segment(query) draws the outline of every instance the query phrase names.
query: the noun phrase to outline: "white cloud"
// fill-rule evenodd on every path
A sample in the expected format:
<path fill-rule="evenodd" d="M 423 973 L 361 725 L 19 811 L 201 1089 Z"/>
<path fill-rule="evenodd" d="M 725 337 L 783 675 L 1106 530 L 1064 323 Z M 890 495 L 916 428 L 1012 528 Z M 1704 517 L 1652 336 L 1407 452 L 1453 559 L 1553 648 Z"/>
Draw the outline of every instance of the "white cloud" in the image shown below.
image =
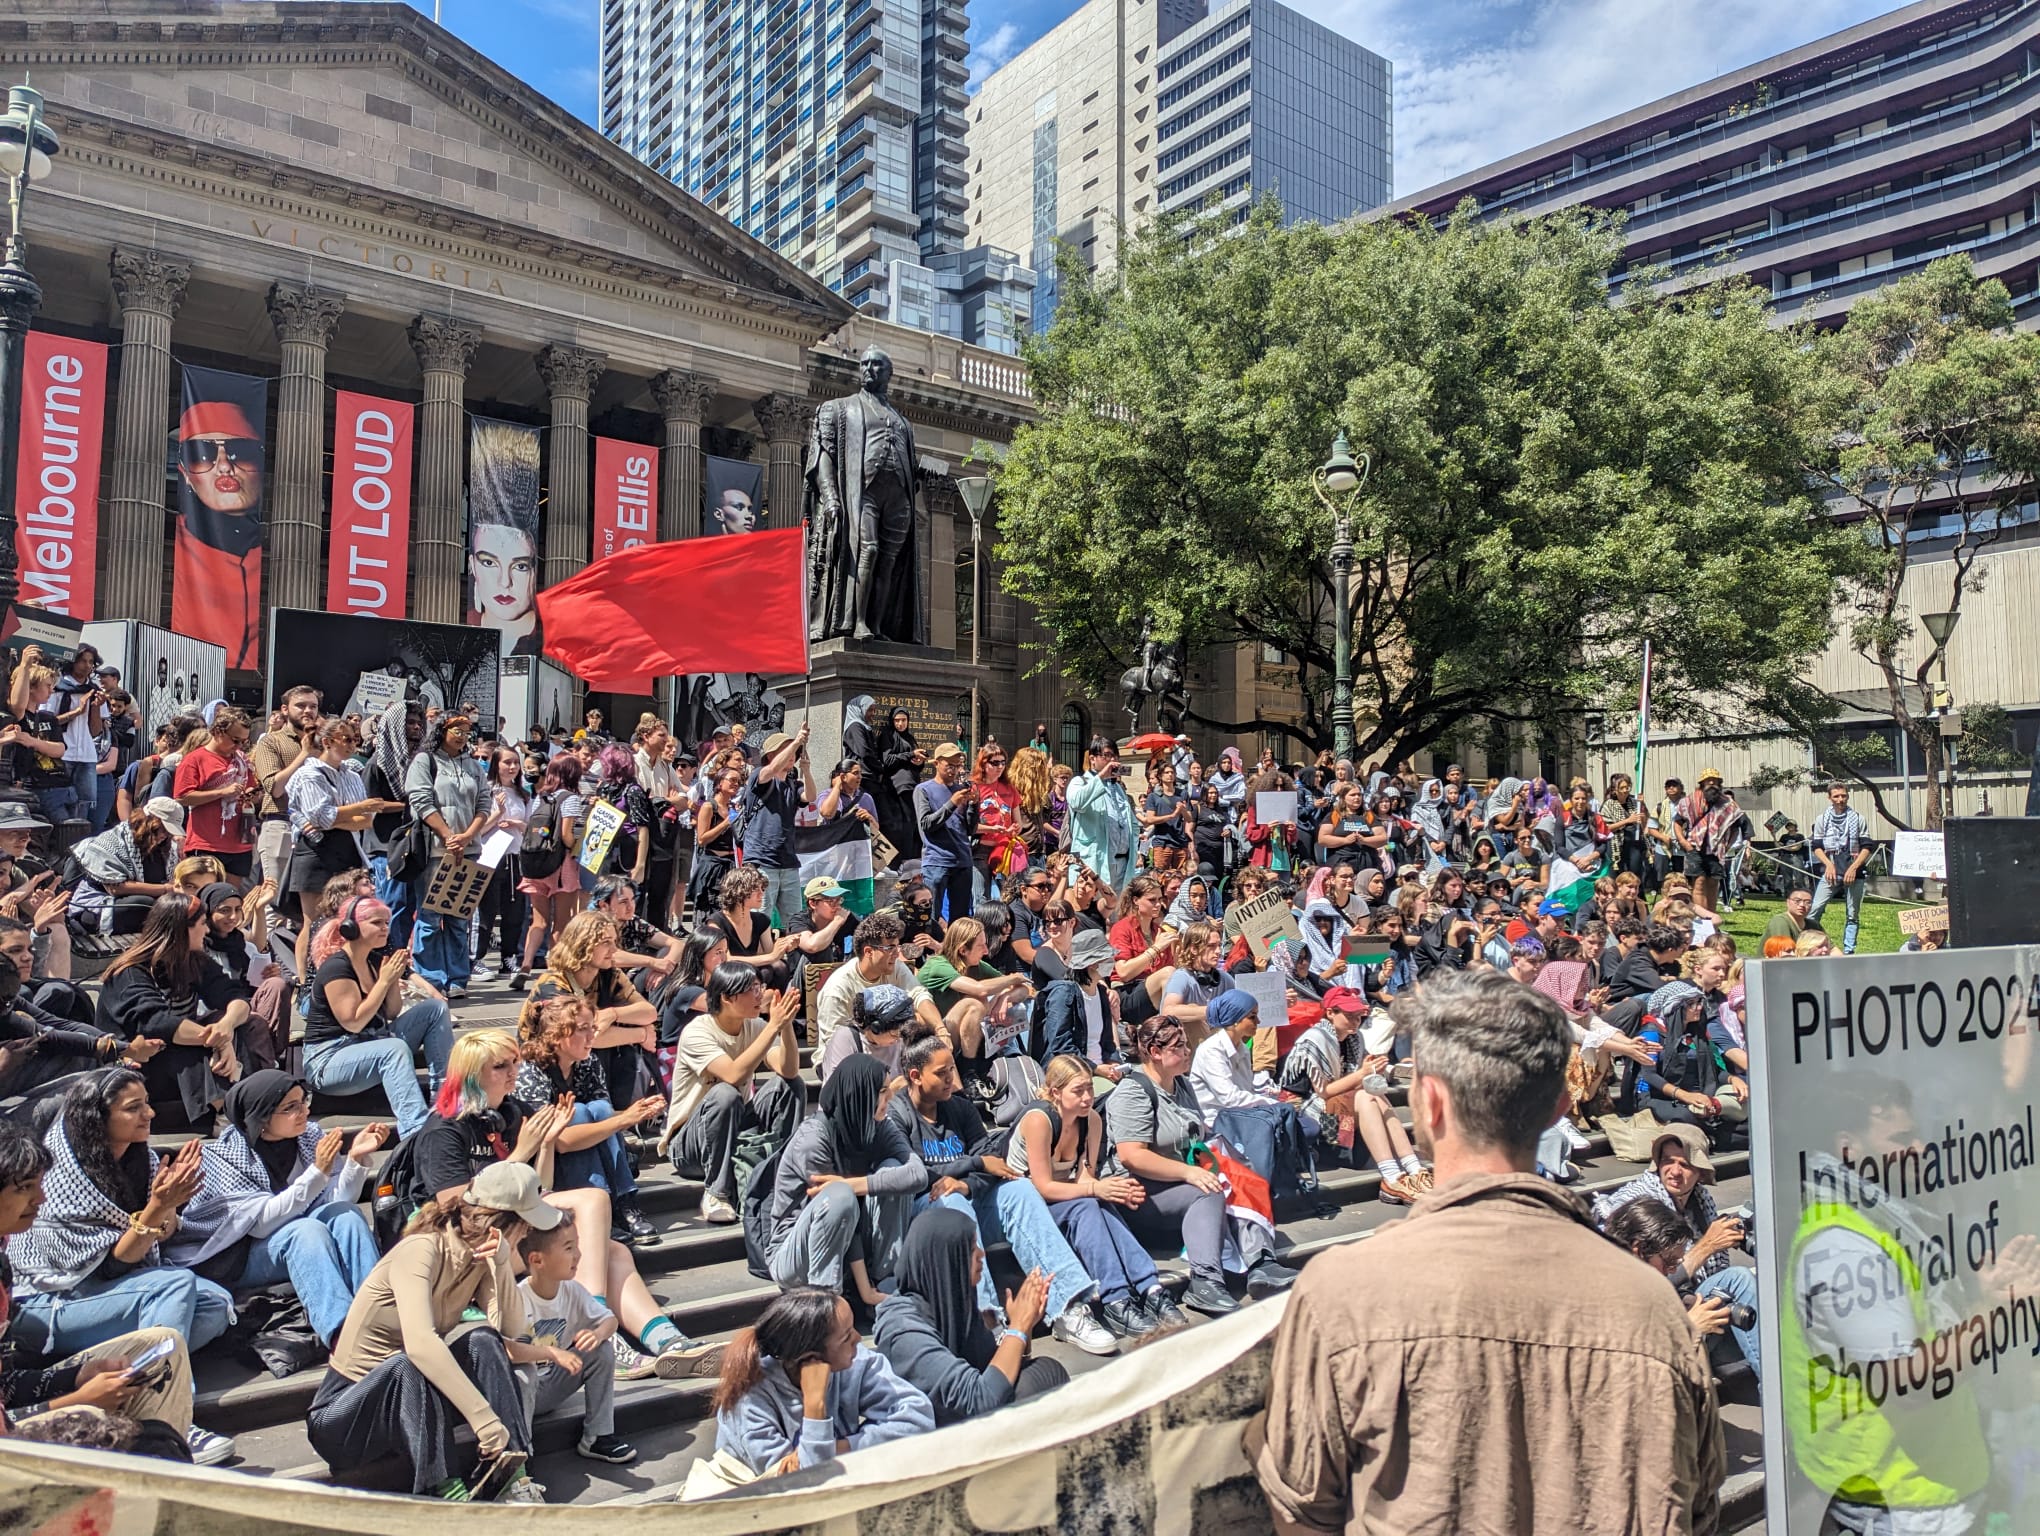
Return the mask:
<path fill-rule="evenodd" d="M 1888 9 L 1892 0 L 1804 0 L 1787 7 L 1770 0 L 1494 0 L 1443 8 L 1433 0 L 1290 0 L 1298 9 L 1392 60 L 1394 68 L 1395 191 L 1402 196 L 1480 168 L 1488 163 L 1868 19 Z"/>
<path fill-rule="evenodd" d="M 1023 43 L 1020 29 L 1014 22 L 1008 21 L 1000 24 L 989 36 L 976 43 L 968 58 L 969 76 L 966 89 L 973 95 L 987 76 L 1010 60 Z"/>

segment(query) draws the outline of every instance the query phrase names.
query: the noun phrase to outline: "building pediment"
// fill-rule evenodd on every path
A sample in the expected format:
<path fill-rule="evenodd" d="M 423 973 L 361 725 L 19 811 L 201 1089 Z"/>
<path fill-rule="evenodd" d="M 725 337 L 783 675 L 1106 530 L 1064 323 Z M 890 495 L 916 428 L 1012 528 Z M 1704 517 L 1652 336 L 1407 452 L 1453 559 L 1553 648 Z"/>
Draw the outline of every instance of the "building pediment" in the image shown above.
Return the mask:
<path fill-rule="evenodd" d="M 8 53 L 27 63 L 68 143 L 129 157 L 136 165 L 178 166 L 247 192 L 255 237 L 299 244 L 306 235 L 263 211 L 260 193 L 286 193 L 307 204 L 353 210 L 393 230 L 416 229 L 423 262 L 435 236 L 723 294 L 733 305 L 802 312 L 825 324 L 850 313 L 842 299 L 407 6 L 311 0 L 282 4 L 224 0 L 29 0 L 24 11 L 0 22 Z"/>

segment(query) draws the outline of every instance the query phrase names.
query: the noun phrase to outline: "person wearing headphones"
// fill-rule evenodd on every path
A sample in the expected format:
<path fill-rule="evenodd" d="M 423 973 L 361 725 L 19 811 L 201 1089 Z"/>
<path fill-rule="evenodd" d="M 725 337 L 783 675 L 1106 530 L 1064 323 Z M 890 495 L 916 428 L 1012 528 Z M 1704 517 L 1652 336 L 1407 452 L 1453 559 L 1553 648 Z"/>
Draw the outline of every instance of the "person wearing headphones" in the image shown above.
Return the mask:
<path fill-rule="evenodd" d="M 380 1081 L 396 1118 L 399 1139 L 423 1125 L 429 1113 L 429 1100 L 418 1088 L 413 1051 L 424 1054 L 433 1093 L 443 1080 L 453 1041 L 452 1017 L 446 1001 L 436 995 L 422 996 L 405 1008 L 402 1000 L 411 965 L 410 950 L 389 948 L 391 913 L 383 901 L 357 896 L 343 905 L 335 921 L 317 933 L 310 954 L 315 967 L 306 1017 L 305 1078 L 318 1092 L 337 1094 L 356 1093 Z"/>

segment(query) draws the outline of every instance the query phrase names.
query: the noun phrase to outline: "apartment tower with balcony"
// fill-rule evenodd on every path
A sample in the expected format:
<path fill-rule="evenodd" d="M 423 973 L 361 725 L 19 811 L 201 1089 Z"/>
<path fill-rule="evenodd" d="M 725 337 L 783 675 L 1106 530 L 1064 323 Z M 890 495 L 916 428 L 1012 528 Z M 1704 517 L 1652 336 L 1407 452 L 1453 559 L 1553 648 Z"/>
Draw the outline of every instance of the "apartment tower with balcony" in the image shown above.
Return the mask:
<path fill-rule="evenodd" d="M 1667 265 L 1676 273 L 1726 266 L 1770 289 L 1784 312 L 1837 320 L 1856 298 L 1946 253 L 1969 252 L 1981 274 L 2005 280 L 2031 324 L 2040 238 L 2035 222 L 2040 165 L 2040 0 L 1997 0 L 1993 3 L 1920 3 L 1680 92 L 1400 200 L 1381 212 L 1441 217 L 1469 198 L 1484 218 L 1530 215 L 1578 205 L 1626 211 L 1628 264 Z"/>

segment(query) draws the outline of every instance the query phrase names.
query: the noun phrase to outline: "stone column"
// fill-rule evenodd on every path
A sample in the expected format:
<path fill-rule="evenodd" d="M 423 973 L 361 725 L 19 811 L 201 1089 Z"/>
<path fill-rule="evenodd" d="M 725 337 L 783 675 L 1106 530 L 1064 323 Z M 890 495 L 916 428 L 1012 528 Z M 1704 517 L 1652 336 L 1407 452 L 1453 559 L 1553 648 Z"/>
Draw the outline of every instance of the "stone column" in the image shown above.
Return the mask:
<path fill-rule="evenodd" d="M 955 657 L 959 646 L 959 617 L 956 599 L 956 567 L 959 548 L 969 550 L 968 519 L 950 477 L 931 477 L 924 485 L 922 497 L 929 531 L 919 555 L 928 603 L 930 647 Z M 917 513 L 917 533 L 921 517 Z"/>
<path fill-rule="evenodd" d="M 333 327 L 345 306 L 339 296 L 312 286 L 279 282 L 272 285 L 266 302 L 281 348 L 276 436 L 270 464 L 269 535 L 266 578 L 272 607 L 324 609 L 324 585 L 320 578 L 324 545 L 325 372 L 327 347 Z"/>
<path fill-rule="evenodd" d="M 415 551 L 410 606 L 411 617 L 432 622 L 459 623 L 465 613 L 462 487 L 466 436 L 464 401 L 465 376 L 480 340 L 479 327 L 449 317 L 422 315 L 413 320 L 408 335 L 424 376 L 415 437 L 418 467 L 413 526 Z"/>
<path fill-rule="evenodd" d="M 681 370 L 670 370 L 653 378 L 652 392 L 664 416 L 660 505 L 658 528 L 662 542 L 697 536 L 703 531 L 704 466 L 702 460 L 702 416 L 715 391 L 713 379 Z"/>
<path fill-rule="evenodd" d="M 551 343 L 539 352 L 536 365 L 549 393 L 551 413 L 547 527 L 545 531 L 544 586 L 549 587 L 584 568 L 592 558 L 592 526 L 590 484 L 589 407 L 592 389 L 607 365 L 603 355 Z"/>
<path fill-rule="evenodd" d="M 162 522 L 165 496 L 164 451 L 172 409 L 171 324 L 191 274 L 188 261 L 151 249 L 115 248 L 110 261 L 112 284 L 122 312 L 123 335 L 106 541 L 108 554 L 102 611 L 105 616 L 161 623 L 165 565 Z"/>
<path fill-rule="evenodd" d="M 806 442 L 816 409 L 806 399 L 783 394 L 762 396 L 753 408 L 765 439 L 766 457 L 765 493 L 770 514 L 760 527 L 787 528 L 799 526 L 803 511 L 802 465 Z"/>

